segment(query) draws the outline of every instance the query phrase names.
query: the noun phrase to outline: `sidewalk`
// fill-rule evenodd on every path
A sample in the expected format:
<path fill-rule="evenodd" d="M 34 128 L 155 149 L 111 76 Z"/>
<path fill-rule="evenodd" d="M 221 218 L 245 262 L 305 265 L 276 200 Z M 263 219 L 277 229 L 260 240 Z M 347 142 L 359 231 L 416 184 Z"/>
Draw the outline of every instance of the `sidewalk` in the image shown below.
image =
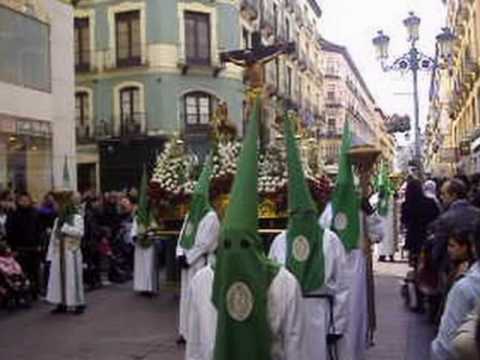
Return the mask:
<path fill-rule="evenodd" d="M 434 328 L 429 324 L 424 316 L 412 313 L 405 308 L 400 292 L 401 282 L 408 270 L 408 266 L 404 263 L 375 263 L 376 293 L 377 319 L 377 330 L 375 338 L 375 346 L 368 351 L 367 360 L 415 360 L 422 359 L 426 360 L 430 358 L 429 353 L 430 343 L 435 334 Z"/>

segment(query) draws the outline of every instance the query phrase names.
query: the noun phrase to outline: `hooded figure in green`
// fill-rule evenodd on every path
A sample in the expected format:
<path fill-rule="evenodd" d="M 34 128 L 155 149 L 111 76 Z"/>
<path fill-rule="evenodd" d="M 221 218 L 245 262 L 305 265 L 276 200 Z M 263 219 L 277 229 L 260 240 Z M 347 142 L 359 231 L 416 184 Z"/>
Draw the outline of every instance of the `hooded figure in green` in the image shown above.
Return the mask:
<path fill-rule="evenodd" d="M 192 282 L 191 295 L 192 293 L 191 320 L 186 355 L 186 360 L 278 360 L 292 360 L 303 359 L 303 318 L 300 306 L 301 294 L 297 281 L 287 270 L 272 262 L 265 256 L 261 239 L 258 233 L 258 198 L 257 187 L 258 165 L 258 120 L 261 102 L 257 99 L 248 127 L 239 159 L 229 205 L 221 227 L 219 247 L 214 268 L 210 266 L 200 271 Z"/>
<path fill-rule="evenodd" d="M 306 317 L 305 322 L 305 359 L 328 359 L 330 354 L 334 350 L 340 354 L 342 359 L 354 358 L 346 353 L 345 343 L 342 339 L 347 327 L 349 315 L 348 310 L 349 291 L 345 269 L 346 257 L 345 248 L 336 234 L 328 229 L 323 229 L 319 223 L 317 210 L 306 181 L 298 148 L 294 136 L 290 119 L 285 115 L 285 133 L 287 149 L 288 175 L 289 222 L 287 231 L 280 233 L 274 240 L 270 250 L 269 257 L 286 266 L 300 282 L 304 296 L 303 305 Z"/>
<path fill-rule="evenodd" d="M 188 339 L 188 324 L 190 295 L 188 290 L 192 279 L 198 271 L 208 263 L 209 256 L 213 254 L 217 246 L 220 226 L 220 222 L 217 214 L 211 206 L 209 200 L 209 183 L 212 167 L 211 156 L 205 162 L 205 163 L 193 194 L 190 210 L 186 217 L 180 234 L 176 252 L 178 261 L 181 267 L 181 292 L 179 312 L 179 336 L 178 341 L 182 342 Z"/>

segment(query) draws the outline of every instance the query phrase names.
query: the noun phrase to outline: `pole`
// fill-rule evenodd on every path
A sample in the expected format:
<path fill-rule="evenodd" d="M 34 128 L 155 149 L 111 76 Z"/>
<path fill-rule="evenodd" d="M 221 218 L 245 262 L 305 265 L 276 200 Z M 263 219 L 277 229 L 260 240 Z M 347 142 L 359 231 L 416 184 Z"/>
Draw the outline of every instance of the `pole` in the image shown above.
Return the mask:
<path fill-rule="evenodd" d="M 423 165 L 421 159 L 420 131 L 419 120 L 419 108 L 418 85 L 418 52 L 415 47 L 415 43 L 413 43 L 410 52 L 410 67 L 412 71 L 413 75 L 413 89 L 414 103 L 415 135 L 415 144 L 414 142 L 415 150 L 415 155 L 414 155 L 420 178 L 424 177 L 423 176 Z"/>

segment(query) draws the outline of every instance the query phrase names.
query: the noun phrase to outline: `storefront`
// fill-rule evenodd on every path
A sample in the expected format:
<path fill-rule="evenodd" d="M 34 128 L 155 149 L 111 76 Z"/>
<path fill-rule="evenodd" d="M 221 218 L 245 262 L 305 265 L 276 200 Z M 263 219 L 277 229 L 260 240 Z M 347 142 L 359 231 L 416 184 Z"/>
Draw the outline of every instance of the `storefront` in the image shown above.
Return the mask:
<path fill-rule="evenodd" d="M 0 114 L 0 189 L 11 189 L 17 191 L 29 191 L 37 200 L 46 192 L 52 188 L 52 132 L 50 122 L 29 119 L 19 118 L 4 114 Z"/>

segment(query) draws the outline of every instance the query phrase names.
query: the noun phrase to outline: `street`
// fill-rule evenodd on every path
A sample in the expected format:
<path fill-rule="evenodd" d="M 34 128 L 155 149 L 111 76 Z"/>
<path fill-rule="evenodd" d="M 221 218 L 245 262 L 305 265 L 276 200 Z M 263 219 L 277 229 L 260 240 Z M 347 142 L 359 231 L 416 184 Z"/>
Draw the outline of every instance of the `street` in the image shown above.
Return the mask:
<path fill-rule="evenodd" d="M 34 358 L 38 360 L 151 360 L 155 359 L 168 360 L 183 360 L 183 349 L 175 345 L 177 320 L 177 296 L 173 290 L 164 291 L 157 297 L 149 298 L 134 294 L 129 283 L 122 285 L 113 285 L 105 289 L 87 293 L 88 308 L 84 316 L 66 315 L 53 315 L 49 313 L 50 307 L 42 303 L 38 303 L 30 310 L 10 313 L 0 312 L 0 352 L 2 360 L 25 360 Z M 423 317 L 408 312 L 403 306 L 399 290 L 400 282 L 408 267 L 402 263 L 384 263 L 376 265 L 378 328 L 375 341 L 376 345 L 368 351 L 368 360 L 415 360 L 428 357 L 429 343 L 433 334 Z"/>

